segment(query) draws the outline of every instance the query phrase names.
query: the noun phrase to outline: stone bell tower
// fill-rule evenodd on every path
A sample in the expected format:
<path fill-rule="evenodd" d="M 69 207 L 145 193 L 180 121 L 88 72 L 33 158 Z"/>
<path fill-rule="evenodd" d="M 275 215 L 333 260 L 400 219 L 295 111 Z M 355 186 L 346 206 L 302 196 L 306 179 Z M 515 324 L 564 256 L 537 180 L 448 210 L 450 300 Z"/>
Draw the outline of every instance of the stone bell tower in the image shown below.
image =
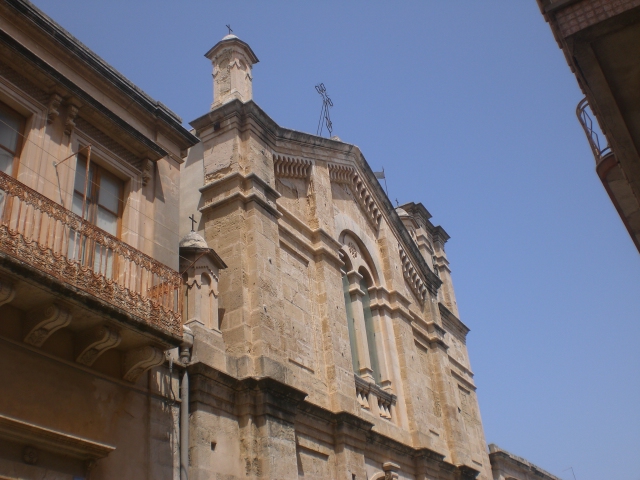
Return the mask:
<path fill-rule="evenodd" d="M 213 94 L 214 100 L 211 106 L 211 110 L 234 99 L 238 99 L 244 103 L 252 99 L 252 78 L 251 71 L 254 64 L 258 63 L 258 59 L 248 44 L 239 39 L 236 35 L 230 33 L 204 55 L 213 63 Z"/>

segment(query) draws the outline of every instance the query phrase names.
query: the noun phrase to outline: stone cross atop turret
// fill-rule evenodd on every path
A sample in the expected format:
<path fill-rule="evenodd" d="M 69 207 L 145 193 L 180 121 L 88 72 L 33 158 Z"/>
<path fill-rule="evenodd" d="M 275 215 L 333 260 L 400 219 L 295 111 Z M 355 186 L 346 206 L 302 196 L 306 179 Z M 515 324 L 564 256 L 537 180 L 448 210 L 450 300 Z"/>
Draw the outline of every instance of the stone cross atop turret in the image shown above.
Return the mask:
<path fill-rule="evenodd" d="M 213 63 L 213 96 L 214 100 L 211 106 L 212 110 L 235 99 L 245 102 L 252 100 L 252 78 L 251 71 L 254 64 L 258 63 L 258 59 L 248 44 L 241 40 L 236 35 L 229 33 L 204 55 Z"/>

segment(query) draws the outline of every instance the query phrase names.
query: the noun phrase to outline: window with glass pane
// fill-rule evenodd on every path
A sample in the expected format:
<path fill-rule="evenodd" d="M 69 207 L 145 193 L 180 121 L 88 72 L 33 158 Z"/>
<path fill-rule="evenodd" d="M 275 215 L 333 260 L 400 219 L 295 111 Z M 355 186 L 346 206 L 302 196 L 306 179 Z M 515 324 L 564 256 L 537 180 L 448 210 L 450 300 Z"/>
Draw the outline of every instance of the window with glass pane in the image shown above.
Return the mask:
<path fill-rule="evenodd" d="M 123 182 L 112 174 L 94 163 L 90 163 L 88 175 L 87 174 L 87 158 L 83 155 L 79 155 L 76 167 L 73 198 L 72 211 L 113 236 L 117 236 L 122 207 Z M 83 264 L 92 265 L 95 272 L 100 273 L 110 278 L 113 276 L 113 252 L 101 245 L 89 245 L 87 238 L 81 238 L 77 232 L 72 232 L 69 245 L 69 257 L 79 259 Z"/>
<path fill-rule="evenodd" d="M 377 349 L 376 336 L 374 322 L 370 306 L 369 286 L 363 277 L 360 283 L 361 290 L 365 293 L 362 298 L 363 311 L 365 319 L 365 325 L 370 361 L 374 379 L 377 384 L 380 384 L 381 380 L 381 374 Z"/>
<path fill-rule="evenodd" d="M 17 157 L 21 142 L 21 136 L 24 124 L 23 118 L 7 106 L 0 104 L 0 171 L 10 175 L 14 174 L 14 164 Z"/>

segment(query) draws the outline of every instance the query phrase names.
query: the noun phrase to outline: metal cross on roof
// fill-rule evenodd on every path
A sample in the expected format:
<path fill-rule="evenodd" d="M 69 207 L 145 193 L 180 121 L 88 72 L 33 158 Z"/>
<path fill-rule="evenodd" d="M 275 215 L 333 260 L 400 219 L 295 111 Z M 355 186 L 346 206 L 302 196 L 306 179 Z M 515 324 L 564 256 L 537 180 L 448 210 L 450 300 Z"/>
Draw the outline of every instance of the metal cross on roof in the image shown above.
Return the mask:
<path fill-rule="evenodd" d="M 230 36 L 233 32 L 232 28 L 231 28 L 230 24 L 227 24 L 226 26 L 228 29 L 228 33 Z"/>
<path fill-rule="evenodd" d="M 316 91 L 322 96 L 323 102 L 320 118 L 317 131 L 317 135 L 321 137 L 324 126 L 322 123 L 322 119 L 324 118 L 327 129 L 329 133 L 329 137 L 331 137 L 332 131 L 332 124 L 329 113 L 329 108 L 333 106 L 333 104 L 326 92 L 326 89 L 323 83 L 321 83 L 315 86 Z"/>
<path fill-rule="evenodd" d="M 195 222 L 196 224 L 195 216 L 193 213 L 191 217 L 188 218 L 190 219 L 192 223 L 192 227 L 191 231 L 194 232 Z"/>

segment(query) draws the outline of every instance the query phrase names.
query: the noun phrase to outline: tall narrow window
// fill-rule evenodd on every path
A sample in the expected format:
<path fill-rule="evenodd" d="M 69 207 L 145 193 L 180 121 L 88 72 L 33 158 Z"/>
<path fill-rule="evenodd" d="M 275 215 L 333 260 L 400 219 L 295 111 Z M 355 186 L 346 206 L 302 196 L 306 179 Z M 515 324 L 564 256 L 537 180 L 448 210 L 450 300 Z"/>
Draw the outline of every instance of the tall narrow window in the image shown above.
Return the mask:
<path fill-rule="evenodd" d="M 11 109 L 0 103 L 0 171 L 9 175 L 14 174 L 15 167 L 21 142 L 20 137 L 24 126 L 24 122 L 23 118 Z"/>
<path fill-rule="evenodd" d="M 381 375 L 377 350 L 375 329 L 374 327 L 373 318 L 370 307 L 370 297 L 367 283 L 363 277 L 360 282 L 361 289 L 364 293 L 362 299 L 362 303 L 364 316 L 367 341 L 371 367 L 374 379 L 377 384 L 381 384 Z"/>
<path fill-rule="evenodd" d="M 214 325 L 212 325 L 211 312 L 211 281 L 208 275 L 202 273 L 201 278 L 200 300 L 201 316 L 201 320 L 207 328 L 214 328 Z"/>
<path fill-rule="evenodd" d="M 88 175 L 87 174 L 87 158 L 79 154 L 76 169 L 73 198 L 72 211 L 113 236 L 118 236 L 123 203 L 122 198 L 124 187 L 123 181 L 94 163 L 90 164 Z M 69 244 L 69 258 L 78 258 L 83 263 L 89 265 L 93 264 L 94 271 L 101 273 L 110 278 L 113 274 L 113 252 L 100 245 L 88 245 L 86 238 L 78 239 L 74 231 Z M 85 187 L 86 189 L 86 202 L 85 199 Z M 82 242 L 78 247 L 77 242 Z"/>
<path fill-rule="evenodd" d="M 344 294 L 345 306 L 347 317 L 348 331 L 354 372 L 358 373 L 360 370 L 358 355 L 356 333 L 351 296 L 349 292 L 349 281 L 346 273 L 343 269 L 342 274 L 343 290 Z"/>

